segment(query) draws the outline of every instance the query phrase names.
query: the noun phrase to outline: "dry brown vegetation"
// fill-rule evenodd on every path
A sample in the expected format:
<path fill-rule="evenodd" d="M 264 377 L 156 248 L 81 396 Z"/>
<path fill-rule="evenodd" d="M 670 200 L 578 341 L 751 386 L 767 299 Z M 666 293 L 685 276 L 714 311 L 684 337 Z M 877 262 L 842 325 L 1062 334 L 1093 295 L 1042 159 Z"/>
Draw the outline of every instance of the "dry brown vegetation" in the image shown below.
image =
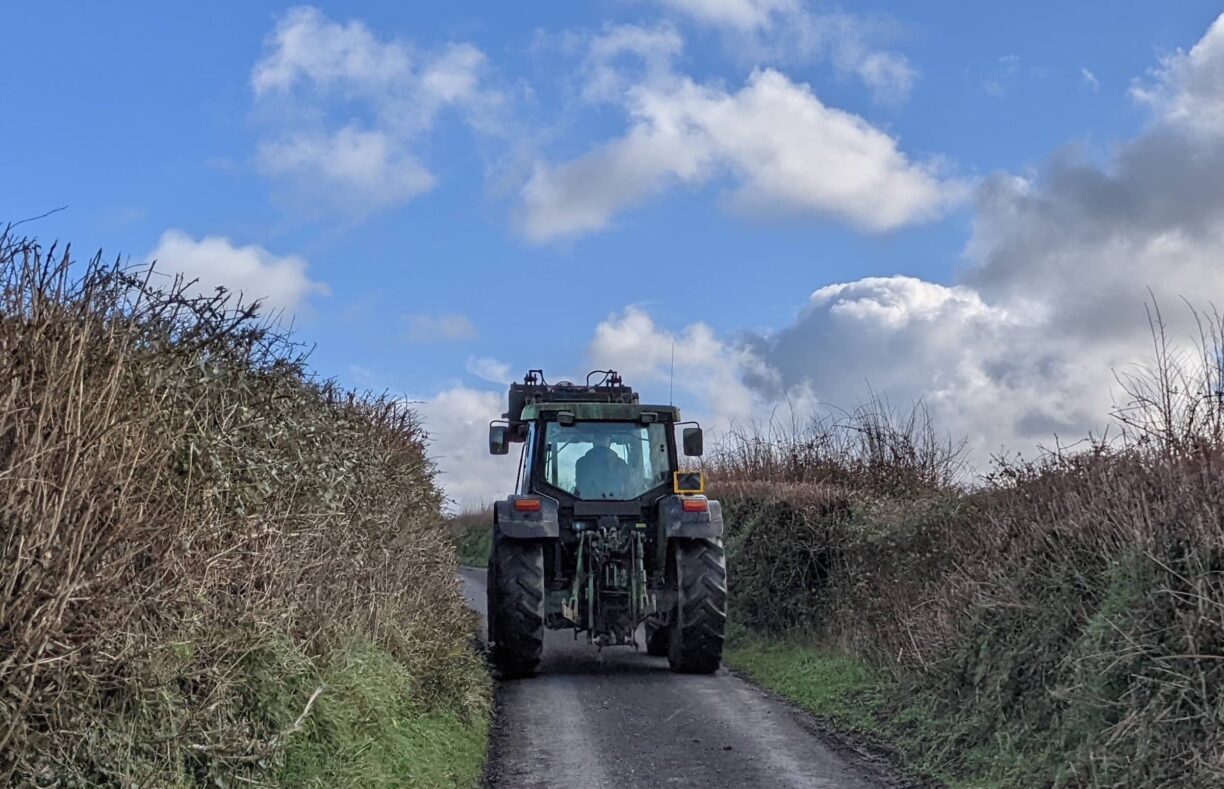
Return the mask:
<path fill-rule="evenodd" d="M 826 647 L 892 667 L 904 687 L 922 701 L 894 702 L 913 718 L 915 706 L 926 705 L 932 719 L 959 721 L 965 725 L 932 726 L 913 721 L 904 726 L 945 773 L 972 781 L 963 753 L 1009 751 L 1008 785 L 1219 786 L 1224 780 L 1224 446 L 1219 398 L 1220 318 L 1203 318 L 1203 345 L 1194 353 L 1179 353 L 1168 340 L 1159 313 L 1153 312 L 1155 363 L 1149 368 L 1120 376 L 1119 435 L 1029 461 L 998 462 L 987 479 L 971 486 L 956 486 L 956 444 L 936 440 L 927 420 L 874 407 L 844 420 L 816 422 L 802 430 L 752 431 L 735 436 L 707 466 L 728 516 L 734 615 L 770 633 L 803 634 Z"/>
<path fill-rule="evenodd" d="M 415 701 L 423 709 L 480 716 L 485 702 L 480 666 L 467 646 L 470 631 L 457 586 L 453 553 L 436 524 L 441 501 L 422 430 L 413 412 L 394 400 L 357 396 L 311 378 L 293 344 L 227 293 L 193 297 L 183 283 L 94 261 L 77 265 L 62 251 L 0 234 L 0 592 L 0 785 L 97 786 L 227 785 L 243 776 L 271 780 L 282 767 L 287 739 L 315 724 L 311 713 L 329 698 L 315 663 L 350 638 L 374 643 L 410 671 Z M 290 674 L 295 684 L 276 687 L 277 679 Z"/>

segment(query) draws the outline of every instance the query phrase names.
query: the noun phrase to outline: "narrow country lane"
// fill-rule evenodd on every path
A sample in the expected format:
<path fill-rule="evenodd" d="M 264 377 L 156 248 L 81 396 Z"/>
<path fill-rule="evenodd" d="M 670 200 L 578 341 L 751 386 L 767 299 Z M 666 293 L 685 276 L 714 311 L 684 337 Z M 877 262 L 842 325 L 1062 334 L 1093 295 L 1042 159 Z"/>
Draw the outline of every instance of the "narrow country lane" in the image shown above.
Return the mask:
<path fill-rule="evenodd" d="M 533 679 L 498 682 L 497 715 L 491 739 L 486 785 L 505 789 L 671 787 L 758 787 L 762 789 L 898 786 L 879 765 L 828 742 L 804 715 L 724 670 L 711 677 L 670 673 L 666 660 L 622 648 L 604 650 L 602 656 L 583 639 L 574 640 L 570 631 L 547 631 L 541 674 Z M 465 568 L 462 573 L 469 606 L 484 614 L 485 571 Z"/>

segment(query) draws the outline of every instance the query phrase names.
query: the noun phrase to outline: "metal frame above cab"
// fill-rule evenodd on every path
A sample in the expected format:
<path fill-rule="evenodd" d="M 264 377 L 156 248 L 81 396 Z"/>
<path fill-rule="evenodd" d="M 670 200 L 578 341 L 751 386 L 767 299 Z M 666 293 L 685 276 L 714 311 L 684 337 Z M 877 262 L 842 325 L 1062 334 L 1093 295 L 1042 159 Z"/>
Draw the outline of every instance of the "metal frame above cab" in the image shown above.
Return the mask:
<path fill-rule="evenodd" d="M 674 422 L 679 420 L 679 409 L 673 406 L 657 405 L 641 405 L 634 403 L 562 402 L 542 402 L 525 405 L 520 415 L 523 421 L 537 420 L 553 421 L 558 413 L 568 412 L 578 421 L 643 421 L 643 415 L 654 415 L 651 421 L 666 422 Z"/>

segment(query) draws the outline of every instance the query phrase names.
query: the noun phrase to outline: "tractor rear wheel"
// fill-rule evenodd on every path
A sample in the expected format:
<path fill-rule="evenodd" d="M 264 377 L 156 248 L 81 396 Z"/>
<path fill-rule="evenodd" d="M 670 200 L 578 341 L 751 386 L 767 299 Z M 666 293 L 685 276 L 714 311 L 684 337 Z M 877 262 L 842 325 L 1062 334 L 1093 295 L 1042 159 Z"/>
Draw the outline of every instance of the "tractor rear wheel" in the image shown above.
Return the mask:
<path fill-rule="evenodd" d="M 727 590 L 724 552 L 720 539 L 687 539 L 678 541 L 676 546 L 677 598 L 671 629 L 671 641 L 668 656 L 671 669 L 678 672 L 710 674 L 718 670 L 722 658 L 727 608 Z"/>
<path fill-rule="evenodd" d="M 504 678 L 532 676 L 537 670 L 543 647 L 545 604 L 543 550 L 539 542 L 499 539 L 495 537 L 487 578 L 488 600 L 487 613 L 492 664 Z"/>

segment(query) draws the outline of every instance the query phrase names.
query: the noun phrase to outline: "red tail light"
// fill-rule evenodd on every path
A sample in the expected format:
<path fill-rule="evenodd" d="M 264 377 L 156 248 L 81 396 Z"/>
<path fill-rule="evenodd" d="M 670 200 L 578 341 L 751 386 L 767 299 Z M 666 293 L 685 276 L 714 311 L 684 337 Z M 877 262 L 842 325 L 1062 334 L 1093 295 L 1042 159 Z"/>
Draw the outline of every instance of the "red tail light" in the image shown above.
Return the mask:
<path fill-rule="evenodd" d="M 682 500 L 682 510 L 685 512 L 704 512 L 708 511 L 708 501 L 704 498 L 687 498 Z"/>
<path fill-rule="evenodd" d="M 516 499 L 514 502 L 514 509 L 519 512 L 538 512 L 541 508 L 541 504 L 539 499 L 529 498 L 527 499 Z"/>

